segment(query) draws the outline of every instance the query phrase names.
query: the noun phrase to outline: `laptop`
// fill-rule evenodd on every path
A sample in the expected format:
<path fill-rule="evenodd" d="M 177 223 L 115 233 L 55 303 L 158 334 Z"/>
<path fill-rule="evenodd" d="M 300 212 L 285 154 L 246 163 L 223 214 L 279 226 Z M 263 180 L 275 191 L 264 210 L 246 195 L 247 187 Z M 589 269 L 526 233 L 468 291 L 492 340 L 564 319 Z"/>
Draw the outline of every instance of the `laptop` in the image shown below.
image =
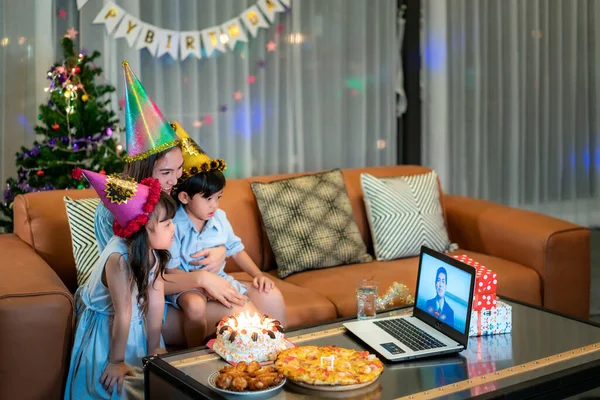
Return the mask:
<path fill-rule="evenodd" d="M 444 354 L 461 352 L 467 348 L 475 278 L 475 269 L 453 258 L 423 246 L 420 255 L 414 306 L 412 315 L 390 317 L 344 323 L 345 328 L 389 361 L 399 361 Z"/>

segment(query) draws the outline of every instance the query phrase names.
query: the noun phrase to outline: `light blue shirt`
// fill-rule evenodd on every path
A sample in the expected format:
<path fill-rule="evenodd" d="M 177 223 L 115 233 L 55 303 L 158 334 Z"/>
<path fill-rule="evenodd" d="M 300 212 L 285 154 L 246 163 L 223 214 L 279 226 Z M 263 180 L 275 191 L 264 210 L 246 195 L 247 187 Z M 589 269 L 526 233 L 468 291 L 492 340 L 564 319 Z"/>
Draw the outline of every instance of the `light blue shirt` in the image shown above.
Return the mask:
<path fill-rule="evenodd" d="M 245 249 L 239 237 L 234 234 L 232 227 L 228 220 L 224 211 L 218 209 L 213 217 L 207 220 L 201 232 L 198 231 L 184 209 L 183 205 L 180 205 L 173 220 L 176 225 L 175 238 L 174 242 L 169 250 L 171 254 L 171 259 L 167 267 L 170 268 L 179 268 L 187 272 L 190 272 L 202 268 L 202 266 L 196 266 L 189 263 L 194 260 L 191 256 L 197 252 L 204 249 L 225 245 L 227 258 Z M 225 264 L 224 261 L 218 274 L 218 276 L 225 276 L 224 270 Z"/>
<path fill-rule="evenodd" d="M 98 207 L 96 209 L 94 217 L 94 230 L 98 247 L 99 249 L 99 253 L 101 254 L 114 234 L 113 228 L 114 216 L 104 205 L 100 200 Z"/>

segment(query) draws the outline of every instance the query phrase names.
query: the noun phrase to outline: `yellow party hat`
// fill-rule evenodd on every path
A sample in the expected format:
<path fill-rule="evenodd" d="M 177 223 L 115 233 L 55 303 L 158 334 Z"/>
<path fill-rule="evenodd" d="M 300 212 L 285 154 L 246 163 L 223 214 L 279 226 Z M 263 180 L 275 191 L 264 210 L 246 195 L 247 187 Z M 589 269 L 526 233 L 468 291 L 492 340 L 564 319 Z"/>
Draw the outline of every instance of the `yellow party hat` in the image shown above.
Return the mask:
<path fill-rule="evenodd" d="M 220 159 L 211 159 L 204 151 L 186 132 L 177 121 L 172 121 L 171 126 L 181 141 L 181 145 L 183 156 L 183 171 L 181 179 L 184 180 L 200 172 L 207 172 L 213 170 L 218 170 L 222 172 L 226 169 L 226 164 L 224 160 Z"/>

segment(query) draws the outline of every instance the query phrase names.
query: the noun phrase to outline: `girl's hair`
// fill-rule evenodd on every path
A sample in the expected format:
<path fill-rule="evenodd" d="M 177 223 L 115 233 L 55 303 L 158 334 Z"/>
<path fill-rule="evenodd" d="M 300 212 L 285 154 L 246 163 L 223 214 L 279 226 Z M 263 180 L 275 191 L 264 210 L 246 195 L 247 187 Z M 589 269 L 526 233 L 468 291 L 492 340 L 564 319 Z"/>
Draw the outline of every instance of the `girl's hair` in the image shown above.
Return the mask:
<path fill-rule="evenodd" d="M 134 161 L 127 163 L 122 173 L 133 178 L 138 182 L 140 182 L 146 178 L 152 177 L 153 171 L 155 164 L 169 152 L 177 148 L 181 148 L 177 145 L 161 152 L 151 155 L 144 159 Z"/>
<path fill-rule="evenodd" d="M 128 247 L 130 272 L 133 278 L 132 285 L 137 285 L 137 301 L 144 315 L 146 315 L 148 304 L 148 289 L 150 272 L 151 268 L 149 254 L 150 244 L 146 225 L 132 236 L 126 240 Z M 175 215 L 176 209 L 176 205 L 174 201 L 168 194 L 161 192 L 160 198 L 152 213 L 149 216 L 149 223 L 153 218 L 157 220 L 162 215 L 164 219 L 172 219 Z M 158 263 L 158 267 L 152 283 L 153 285 L 159 275 L 162 277 L 171 256 L 168 250 L 155 250 Z"/>
<path fill-rule="evenodd" d="M 214 194 L 220 191 L 225 187 L 226 179 L 222 172 L 217 170 L 213 170 L 206 172 L 200 172 L 177 184 L 175 191 L 175 197 L 179 204 L 178 194 L 182 192 L 186 193 L 191 197 L 199 193 L 201 193 L 204 198 L 208 198 Z"/>

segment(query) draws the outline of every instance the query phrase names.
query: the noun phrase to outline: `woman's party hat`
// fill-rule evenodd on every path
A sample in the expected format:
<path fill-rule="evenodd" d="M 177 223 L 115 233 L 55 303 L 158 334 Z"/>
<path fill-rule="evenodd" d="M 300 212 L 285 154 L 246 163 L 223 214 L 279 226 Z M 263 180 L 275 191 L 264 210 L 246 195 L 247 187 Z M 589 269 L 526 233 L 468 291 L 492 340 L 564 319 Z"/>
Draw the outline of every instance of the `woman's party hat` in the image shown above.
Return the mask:
<path fill-rule="evenodd" d="M 135 180 L 116 175 L 106 175 L 86 170 L 76 169 L 73 174 L 74 177 L 84 175 L 96 192 L 107 209 L 114 215 L 115 219 L 113 226 L 114 233 L 118 236 L 127 238 L 132 235 L 148 222 L 148 215 L 151 214 L 159 200 L 160 196 L 160 184 L 155 178 L 147 178 L 138 184 Z"/>
<path fill-rule="evenodd" d="M 147 94 L 145 89 L 131 69 L 127 61 L 122 62 L 124 70 L 126 103 L 125 107 L 127 156 L 125 156 L 125 161 L 130 162 L 145 159 L 151 155 L 164 151 L 177 145 L 179 140 L 172 128 L 152 99 Z"/>
<path fill-rule="evenodd" d="M 173 129 L 181 140 L 181 144 L 183 156 L 183 171 L 181 179 L 184 180 L 200 172 L 207 172 L 213 170 L 218 170 L 222 172 L 226 169 L 226 163 L 221 159 L 211 159 L 204 151 L 184 130 L 176 120 L 171 125 Z"/>

